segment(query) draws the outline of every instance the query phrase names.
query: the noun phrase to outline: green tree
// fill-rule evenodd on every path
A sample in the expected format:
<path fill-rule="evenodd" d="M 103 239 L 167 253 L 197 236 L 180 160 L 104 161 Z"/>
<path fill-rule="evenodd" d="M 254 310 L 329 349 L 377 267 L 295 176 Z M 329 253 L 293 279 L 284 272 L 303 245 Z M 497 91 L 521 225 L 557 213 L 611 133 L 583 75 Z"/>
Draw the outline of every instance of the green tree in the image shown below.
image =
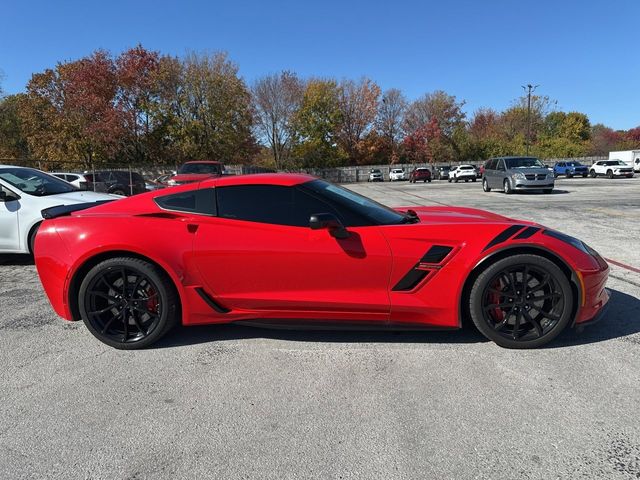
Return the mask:
<path fill-rule="evenodd" d="M 347 154 L 338 146 L 337 135 L 342 122 L 342 115 L 339 107 L 338 86 L 334 80 L 313 79 L 307 83 L 301 107 L 295 117 L 295 128 L 299 135 L 299 141 L 293 153 L 301 166 L 306 167 L 322 167 L 337 166 L 343 163 Z"/>
<path fill-rule="evenodd" d="M 19 95 L 11 95 L 0 99 L 0 158 L 9 159 L 13 158 L 17 159 L 29 157 L 29 150 L 27 140 L 23 133 L 18 113 L 19 105 Z"/>

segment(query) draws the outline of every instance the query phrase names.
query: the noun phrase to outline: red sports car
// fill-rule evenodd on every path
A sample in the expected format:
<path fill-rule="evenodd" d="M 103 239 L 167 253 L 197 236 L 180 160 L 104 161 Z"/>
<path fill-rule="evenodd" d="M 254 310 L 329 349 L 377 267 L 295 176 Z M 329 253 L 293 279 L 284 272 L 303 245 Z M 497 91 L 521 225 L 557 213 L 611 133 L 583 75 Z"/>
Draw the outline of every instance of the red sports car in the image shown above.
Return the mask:
<path fill-rule="evenodd" d="M 388 208 L 352 191 L 303 174 L 262 174 L 218 178 L 94 206 L 82 205 L 56 207 L 43 211 L 45 218 L 35 241 L 35 260 L 44 288 L 57 314 L 68 320 L 83 320 L 92 334 L 108 345 L 123 349 L 143 348 L 157 341 L 179 322 L 185 325 L 228 323 L 276 327 L 428 329 L 457 329 L 468 316 L 485 336 L 504 347 L 523 348 L 542 346 L 567 327 L 586 324 L 600 315 L 609 297 L 605 286 L 609 266 L 596 252 L 579 240 L 538 225 L 474 209 L 448 207 Z"/>

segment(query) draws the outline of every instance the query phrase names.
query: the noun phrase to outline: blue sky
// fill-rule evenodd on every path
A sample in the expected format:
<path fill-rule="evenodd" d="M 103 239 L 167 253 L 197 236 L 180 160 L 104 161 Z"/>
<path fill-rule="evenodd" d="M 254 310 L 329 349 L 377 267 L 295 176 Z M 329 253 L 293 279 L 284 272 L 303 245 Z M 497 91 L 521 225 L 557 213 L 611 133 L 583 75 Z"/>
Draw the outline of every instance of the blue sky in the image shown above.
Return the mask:
<path fill-rule="evenodd" d="M 227 51 L 248 83 L 261 75 L 289 68 L 302 76 L 371 77 L 384 89 L 397 86 L 411 99 L 439 88 L 465 101 L 468 115 L 481 106 L 503 109 L 522 93 L 521 84 L 539 84 L 538 92 L 557 100 L 560 109 L 586 112 L 593 123 L 604 123 L 619 130 L 640 126 L 640 0 L 592 1 L 561 0 L 529 2 L 501 0 L 453 0 L 433 2 L 291 1 L 135 1 L 11 1 L 3 3 L 0 36 L 0 70 L 4 71 L 3 89 L 8 93 L 22 92 L 32 73 L 55 65 L 57 61 L 77 59 L 100 47 L 116 53 L 136 44 L 178 56 L 188 51 Z"/>

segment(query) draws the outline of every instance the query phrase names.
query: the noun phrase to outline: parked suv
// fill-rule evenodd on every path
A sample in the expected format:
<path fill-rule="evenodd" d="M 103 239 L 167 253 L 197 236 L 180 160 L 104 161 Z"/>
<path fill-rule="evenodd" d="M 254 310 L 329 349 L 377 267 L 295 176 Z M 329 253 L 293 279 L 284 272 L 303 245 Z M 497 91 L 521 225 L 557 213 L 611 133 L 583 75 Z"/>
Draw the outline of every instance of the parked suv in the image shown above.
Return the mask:
<path fill-rule="evenodd" d="M 374 182 L 378 181 L 380 182 L 384 181 L 383 175 L 380 169 L 371 169 L 369 174 L 368 181 L 369 182 Z"/>
<path fill-rule="evenodd" d="M 477 175 L 475 167 L 472 165 L 460 165 L 450 171 L 448 181 L 450 182 L 455 181 L 456 184 L 461 180 L 467 182 L 470 180 L 476 182 Z"/>
<path fill-rule="evenodd" d="M 95 182 L 93 174 L 85 174 L 62 172 L 54 172 L 50 174 L 68 182 L 75 186 L 81 190 L 89 190 L 99 192 L 107 192 L 107 186 L 99 177 Z"/>
<path fill-rule="evenodd" d="M 113 170 L 96 172 L 97 177 L 106 184 L 108 193 L 125 196 L 128 196 L 147 192 L 145 180 L 139 173 L 126 171 Z"/>
<path fill-rule="evenodd" d="M 614 176 L 625 176 L 629 178 L 634 176 L 633 168 L 620 160 L 601 160 L 603 161 L 598 161 L 593 164 L 589 172 L 591 177 L 595 178 L 599 175 L 605 175 L 609 178 L 614 178 Z"/>
<path fill-rule="evenodd" d="M 499 189 L 503 189 L 504 193 L 509 194 L 519 190 L 541 190 L 545 193 L 551 193 L 554 187 L 554 174 L 540 160 L 534 157 L 503 157 L 493 158 L 485 162 L 485 171 L 483 177 L 483 190 L 488 193 L 492 188 Z"/>
<path fill-rule="evenodd" d="M 567 161 L 565 162 L 556 162 L 553 168 L 554 170 L 554 177 L 556 178 L 560 175 L 566 175 L 567 178 L 571 178 L 575 176 L 581 175 L 583 177 L 587 177 L 588 173 L 588 167 L 576 161 Z"/>
<path fill-rule="evenodd" d="M 411 172 L 409 179 L 409 183 L 415 183 L 418 181 L 431 182 L 432 177 L 431 172 L 428 168 L 424 167 L 418 167 Z"/>
<path fill-rule="evenodd" d="M 451 172 L 452 167 L 447 165 L 448 166 L 441 166 L 436 168 L 434 176 L 435 176 L 435 179 L 440 180 L 444 180 L 449 178 L 450 170 Z"/>
<path fill-rule="evenodd" d="M 390 171 L 389 176 L 389 180 L 392 181 L 401 181 L 406 179 L 404 170 L 399 168 L 395 168 Z"/>

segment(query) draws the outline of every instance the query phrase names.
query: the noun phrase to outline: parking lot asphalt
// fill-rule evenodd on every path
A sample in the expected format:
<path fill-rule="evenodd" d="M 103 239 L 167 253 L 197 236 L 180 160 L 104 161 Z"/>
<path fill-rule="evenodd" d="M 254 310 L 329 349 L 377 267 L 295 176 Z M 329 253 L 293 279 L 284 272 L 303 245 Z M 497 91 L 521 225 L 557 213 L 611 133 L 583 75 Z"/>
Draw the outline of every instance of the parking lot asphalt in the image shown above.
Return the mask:
<path fill-rule="evenodd" d="M 226 326 L 180 328 L 151 349 L 133 352 L 116 351 L 96 341 L 81 323 L 64 323 L 51 311 L 29 257 L 0 258 L 0 478 L 215 478 L 234 479 L 257 478 L 508 478 L 639 478 L 640 472 L 640 275 L 632 267 L 640 268 L 640 179 L 559 179 L 553 195 L 484 193 L 479 182 L 454 184 L 445 182 L 360 184 L 347 186 L 389 205 L 464 205 L 541 223 L 579 237 L 608 258 L 630 268 L 612 265 L 609 286 L 613 293 L 607 317 L 583 332 L 568 331 L 546 348 L 526 351 L 503 350 L 473 331 L 401 333 L 289 332 Z"/>

